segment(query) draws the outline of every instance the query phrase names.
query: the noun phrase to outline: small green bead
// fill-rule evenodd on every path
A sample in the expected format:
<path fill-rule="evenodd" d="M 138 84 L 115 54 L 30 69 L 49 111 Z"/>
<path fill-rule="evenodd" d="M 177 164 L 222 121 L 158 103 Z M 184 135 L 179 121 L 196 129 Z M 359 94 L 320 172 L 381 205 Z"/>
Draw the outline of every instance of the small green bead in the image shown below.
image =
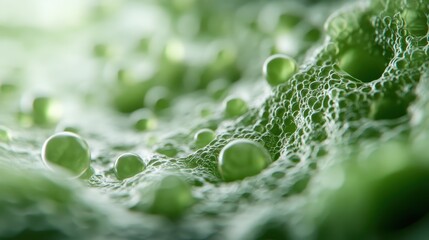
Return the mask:
<path fill-rule="evenodd" d="M 117 80 L 119 84 L 125 85 L 129 85 L 133 83 L 134 78 L 130 70 L 123 69 L 119 69 L 117 73 Z"/>
<path fill-rule="evenodd" d="M 114 169 L 116 175 L 119 180 L 121 180 L 132 177 L 139 173 L 143 171 L 146 167 L 144 162 L 140 156 L 132 153 L 126 153 L 121 155 L 116 159 Z"/>
<path fill-rule="evenodd" d="M 164 155 L 168 157 L 174 157 L 178 154 L 178 150 L 173 143 L 169 142 L 166 143 L 159 147 L 155 150 L 156 152 Z"/>
<path fill-rule="evenodd" d="M 267 150 L 263 146 L 256 142 L 250 140 L 244 139 L 236 139 L 231 142 L 224 147 L 221 151 L 219 156 L 218 165 L 219 170 L 225 181 L 231 181 L 240 180 L 250 176 L 253 176 L 258 174 L 270 164 L 272 160 Z"/>
<path fill-rule="evenodd" d="M 161 111 L 162 111 L 169 108 L 171 104 L 170 93 L 170 92 L 167 88 L 163 87 L 153 87 L 147 92 L 145 97 L 144 100 L 145 106 L 149 107 L 151 109 L 156 112 Z"/>
<path fill-rule="evenodd" d="M 231 99 L 227 99 L 225 103 L 225 116 L 228 118 L 234 118 L 242 115 L 248 111 L 248 106 L 246 102 L 243 99 L 239 98 L 229 98 Z"/>
<path fill-rule="evenodd" d="M 215 132 L 210 129 L 202 129 L 198 131 L 197 131 L 194 137 L 195 144 L 197 148 L 201 148 L 207 145 L 212 141 L 214 140 L 216 136 Z"/>
<path fill-rule="evenodd" d="M 264 76 L 268 83 L 272 86 L 276 86 L 286 82 L 296 73 L 297 69 L 297 65 L 294 59 L 286 55 L 282 54 L 276 54 L 269 57 L 264 63 L 263 68 L 263 72 Z"/>
<path fill-rule="evenodd" d="M 194 199 L 192 193 L 190 185 L 186 182 L 180 177 L 174 175 L 170 175 L 163 178 L 158 184 L 153 193 L 153 200 L 149 206 L 149 210 L 151 213 L 160 214 L 165 216 L 174 218 L 179 216 L 188 208 L 194 203 Z"/>
<path fill-rule="evenodd" d="M 347 50 L 340 56 L 339 65 L 341 69 L 349 74 L 353 77 L 364 82 L 370 82 L 379 78 L 383 73 L 387 64 L 385 58 L 380 54 L 375 53 L 371 54 L 366 50 L 359 47 L 355 47 Z"/>
<path fill-rule="evenodd" d="M 96 57 L 101 58 L 108 58 L 112 56 L 113 55 L 113 51 L 112 47 L 105 44 L 96 44 L 93 49 L 93 52 Z"/>
<path fill-rule="evenodd" d="M 138 131 L 146 131 L 155 129 L 157 126 L 157 120 L 152 112 L 148 109 L 139 109 L 132 113 L 131 116 L 132 121 L 134 128 Z"/>
<path fill-rule="evenodd" d="M 302 19 L 299 15 L 294 14 L 290 13 L 284 13 L 280 15 L 278 22 L 278 29 L 282 32 L 289 32 L 299 24 Z"/>
<path fill-rule="evenodd" d="M 90 152 L 89 147 L 85 140 L 78 135 L 73 133 L 67 132 L 61 132 L 53 135 L 45 141 L 42 150 L 42 158 L 45 164 L 49 167 L 61 167 L 67 170 L 74 176 L 78 176 L 82 174 L 86 171 L 90 164 L 91 156 Z"/>
<path fill-rule="evenodd" d="M 60 104 L 55 100 L 49 97 L 36 97 L 33 101 L 32 109 L 32 113 L 33 121 L 36 125 L 42 126 L 46 126 L 53 125 L 57 123 L 58 123 L 62 116 L 62 109 Z"/>
<path fill-rule="evenodd" d="M 3 126 L 0 126 L 0 142 L 10 142 L 11 138 L 10 130 Z"/>

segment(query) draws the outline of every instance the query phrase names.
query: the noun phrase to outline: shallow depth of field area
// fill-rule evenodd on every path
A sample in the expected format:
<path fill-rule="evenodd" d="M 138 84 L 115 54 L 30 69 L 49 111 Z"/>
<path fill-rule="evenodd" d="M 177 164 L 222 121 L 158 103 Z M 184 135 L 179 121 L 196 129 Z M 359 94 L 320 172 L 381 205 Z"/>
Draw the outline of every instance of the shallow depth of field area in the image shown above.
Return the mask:
<path fill-rule="evenodd" d="M 27 240 L 85 239 L 92 240 L 155 239 L 297 240 L 318 239 L 428 239 L 429 225 L 429 2 L 425 0 L 315 0 L 225 1 L 203 0 L 39 0 L 0 0 L 0 239 Z"/>

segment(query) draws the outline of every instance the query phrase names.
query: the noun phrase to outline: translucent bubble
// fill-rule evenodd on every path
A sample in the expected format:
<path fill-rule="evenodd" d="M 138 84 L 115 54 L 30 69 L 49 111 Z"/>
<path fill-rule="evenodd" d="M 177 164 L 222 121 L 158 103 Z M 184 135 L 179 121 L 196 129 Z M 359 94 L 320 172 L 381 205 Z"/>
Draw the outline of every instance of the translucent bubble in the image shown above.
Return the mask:
<path fill-rule="evenodd" d="M 276 86 L 283 83 L 287 82 L 293 75 L 297 71 L 297 67 L 296 63 L 294 59 L 286 55 L 282 54 L 277 54 L 269 57 L 264 63 L 263 68 L 263 72 L 264 76 L 268 83 L 272 86 Z"/>
<path fill-rule="evenodd" d="M 146 167 L 146 166 L 143 160 L 139 155 L 131 153 L 125 153 L 121 155 L 116 159 L 114 168 L 115 174 L 119 180 L 122 180 L 133 176 L 143 171 Z"/>
<path fill-rule="evenodd" d="M 246 102 L 243 99 L 239 98 L 230 98 L 225 101 L 225 116 L 228 118 L 232 118 L 237 117 L 242 115 L 248 111 L 248 107 Z"/>
<path fill-rule="evenodd" d="M 43 126 L 56 124 L 61 119 L 62 115 L 62 108 L 59 102 L 52 98 L 48 97 L 36 97 L 33 101 L 32 109 L 32 113 L 33 121 L 35 124 Z"/>
<path fill-rule="evenodd" d="M 219 156 L 218 165 L 219 170 L 221 174 L 225 181 L 229 181 L 240 180 L 245 178 L 251 176 L 257 175 L 271 163 L 271 157 L 267 151 L 263 146 L 256 142 L 250 140 L 244 139 L 236 139 L 227 144 L 221 151 Z"/>
<path fill-rule="evenodd" d="M 159 86 L 158 87 L 154 87 L 149 90 L 146 94 L 144 101 L 145 105 L 155 111 L 160 111 L 165 110 L 169 108 L 171 103 L 170 92 L 167 88 Z"/>
<path fill-rule="evenodd" d="M 202 129 L 195 133 L 194 137 L 194 141 L 197 148 L 201 148 L 207 145 L 212 141 L 214 140 L 216 136 L 215 132 L 210 129 Z"/>
<path fill-rule="evenodd" d="M 130 117 L 132 121 L 133 127 L 138 131 L 145 131 L 152 130 L 156 128 L 158 123 L 156 118 L 154 114 L 148 109 L 140 109 L 133 112 Z"/>
<path fill-rule="evenodd" d="M 143 201 L 147 201 L 145 208 L 148 212 L 163 215 L 172 218 L 176 218 L 183 214 L 195 201 L 192 193 L 190 185 L 180 177 L 175 175 L 170 175 L 163 177 L 160 181 L 153 184 L 148 191 L 147 191 L 142 195 Z"/>
<path fill-rule="evenodd" d="M 42 158 L 45 164 L 49 167 L 60 167 L 69 171 L 73 176 L 78 176 L 85 172 L 89 166 L 91 158 L 90 151 L 89 147 L 85 140 L 78 135 L 73 133 L 67 132 L 60 132 L 62 133 L 57 133 L 48 138 L 45 142 L 42 149 Z"/>

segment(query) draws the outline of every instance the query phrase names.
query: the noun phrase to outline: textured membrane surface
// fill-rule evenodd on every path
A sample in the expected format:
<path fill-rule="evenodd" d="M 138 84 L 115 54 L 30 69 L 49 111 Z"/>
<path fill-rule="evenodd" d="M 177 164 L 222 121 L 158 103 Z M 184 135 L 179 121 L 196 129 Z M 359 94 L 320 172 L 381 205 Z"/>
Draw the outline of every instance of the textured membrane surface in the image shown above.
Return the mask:
<path fill-rule="evenodd" d="M 429 3 L 425 0 L 389 0 L 345 2 L 339 1 L 308 1 L 304 4 L 290 1 L 227 3 L 184 1 L 85 3 L 79 0 L 67 7 L 82 15 L 79 19 L 55 16 L 56 24 L 46 25 L 43 21 L 23 22 L 11 29 L 3 18 L 0 33 L 9 41 L 0 46 L 13 57 L 1 57 L 0 102 L 0 239 L 322 239 L 423 239 L 428 234 L 429 164 L 429 54 L 428 33 Z M 65 130 L 77 133 L 87 141 L 91 151 L 91 165 L 79 179 L 70 179 L 67 173 L 46 168 L 40 156 L 43 143 L 49 136 Z M 219 155 L 225 145 L 236 139 L 248 139 L 261 145 L 273 161 L 258 174 L 234 182 L 224 182 L 219 171 Z M 296 73 L 272 87 L 263 79 L 262 69 L 265 58 L 281 52 L 294 58 L 297 64 Z M 141 172 L 123 180 L 116 179 L 114 165 L 117 155 L 131 151 L 141 156 L 146 166 Z M 55 126 L 45 126 L 53 121 L 44 106 L 50 106 L 45 100 L 26 110 L 26 102 L 33 102 L 41 92 L 62 102 L 62 118 Z M 193 137 L 201 128 L 214 131 L 214 139 L 199 145 Z M 228 109 L 225 104 L 230 99 L 242 99 L 246 108 Z M 156 126 L 135 122 L 144 118 L 157 121 Z"/>

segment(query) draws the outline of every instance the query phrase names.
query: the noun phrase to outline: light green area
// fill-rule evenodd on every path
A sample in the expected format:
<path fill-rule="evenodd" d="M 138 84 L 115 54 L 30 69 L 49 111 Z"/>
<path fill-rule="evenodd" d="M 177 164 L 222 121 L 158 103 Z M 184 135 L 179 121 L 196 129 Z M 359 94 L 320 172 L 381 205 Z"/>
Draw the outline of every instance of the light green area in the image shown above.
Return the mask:
<path fill-rule="evenodd" d="M 166 216 L 170 218 L 177 218 L 193 204 L 195 200 L 192 194 L 191 188 L 188 183 L 178 176 L 172 175 L 167 175 L 158 181 L 153 183 L 153 185 L 148 187 L 148 189 L 143 189 L 141 193 L 141 198 L 145 198 L 144 203 L 141 203 L 139 207 L 144 211 L 154 214 L 158 214 Z"/>
<path fill-rule="evenodd" d="M 316 1 L 122 1 L 48 0 L 34 1 L 29 9 L 22 0 L 0 2 L 0 86 L 14 85 L 12 92 L 0 89 L 0 122 L 14 138 L 0 144 L 0 239 L 215 239 L 238 240 L 265 239 L 427 239 L 429 226 L 428 194 L 429 96 L 429 54 L 427 29 L 428 5 L 424 0 Z M 280 54 L 295 60 L 291 77 L 281 77 L 276 73 L 275 84 L 267 84 L 262 68 L 268 57 Z M 144 157 L 145 169 L 132 177 L 117 180 L 114 161 L 123 153 L 137 153 Z M 50 101 L 61 102 L 62 118 L 51 118 Z M 30 96 L 48 96 L 34 103 Z M 209 129 L 207 135 L 195 136 L 201 129 Z"/>
<path fill-rule="evenodd" d="M 32 108 L 32 116 L 34 124 L 41 126 L 45 126 L 54 125 L 59 122 L 62 116 L 62 108 L 59 102 L 56 101 L 56 100 L 49 97 L 37 97 L 33 99 Z"/>
<path fill-rule="evenodd" d="M 246 102 L 243 99 L 239 98 L 232 97 L 225 100 L 224 104 L 225 106 L 225 116 L 228 118 L 233 118 L 238 117 L 242 115 L 248 111 L 248 106 Z"/>
<path fill-rule="evenodd" d="M 6 142 L 6 143 L 10 141 L 11 139 L 11 135 L 10 130 L 3 126 L 0 126 L 0 141 L 2 142 Z"/>

